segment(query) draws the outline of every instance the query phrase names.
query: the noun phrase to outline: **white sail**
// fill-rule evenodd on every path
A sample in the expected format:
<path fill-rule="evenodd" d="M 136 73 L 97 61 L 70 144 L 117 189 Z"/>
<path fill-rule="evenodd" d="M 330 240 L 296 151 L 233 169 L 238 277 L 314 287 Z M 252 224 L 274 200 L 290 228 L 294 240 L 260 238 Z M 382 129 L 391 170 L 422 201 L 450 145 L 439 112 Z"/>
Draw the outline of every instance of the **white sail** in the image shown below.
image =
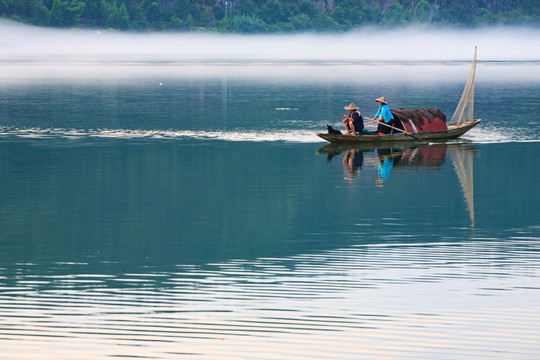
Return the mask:
<path fill-rule="evenodd" d="M 473 113 L 474 115 L 474 92 L 475 74 L 476 66 L 477 50 L 475 46 L 475 50 L 472 64 L 468 79 L 462 94 L 461 98 L 451 119 L 449 124 L 454 124 L 459 125 L 465 123 L 474 121 Z"/>

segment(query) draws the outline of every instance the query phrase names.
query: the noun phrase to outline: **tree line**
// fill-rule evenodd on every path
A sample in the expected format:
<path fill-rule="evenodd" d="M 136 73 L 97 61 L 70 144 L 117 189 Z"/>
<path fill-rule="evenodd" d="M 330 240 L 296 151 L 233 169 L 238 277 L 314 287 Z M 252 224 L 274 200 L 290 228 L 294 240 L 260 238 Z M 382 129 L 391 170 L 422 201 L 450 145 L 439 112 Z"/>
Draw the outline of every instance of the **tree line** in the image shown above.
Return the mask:
<path fill-rule="evenodd" d="M 394 27 L 415 24 L 469 27 L 492 25 L 540 25 L 540 8 L 538 0 L 404 0 L 392 2 L 385 0 L 0 0 L 0 16 L 39 26 L 66 27 L 107 28 L 122 30 L 152 30 L 199 31 L 245 33 L 275 33 L 312 31 L 331 32 L 344 32 L 363 26 Z"/>

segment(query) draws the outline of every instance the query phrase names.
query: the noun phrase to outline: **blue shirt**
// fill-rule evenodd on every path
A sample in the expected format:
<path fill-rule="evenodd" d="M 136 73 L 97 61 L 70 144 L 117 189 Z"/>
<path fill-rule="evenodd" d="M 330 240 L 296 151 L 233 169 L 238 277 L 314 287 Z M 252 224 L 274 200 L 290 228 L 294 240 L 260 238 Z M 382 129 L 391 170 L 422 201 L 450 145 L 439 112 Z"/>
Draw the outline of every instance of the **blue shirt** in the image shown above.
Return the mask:
<path fill-rule="evenodd" d="M 376 164 L 377 171 L 379 175 L 382 180 L 388 180 L 391 171 L 393 167 L 394 163 L 392 159 L 385 158 L 382 164 L 381 165 L 378 161 Z"/>
<path fill-rule="evenodd" d="M 393 119 L 393 116 L 388 105 L 384 104 L 382 105 L 380 105 L 376 114 L 375 113 L 375 118 L 376 120 L 379 116 L 383 116 L 385 123 L 391 122 L 389 121 Z"/>

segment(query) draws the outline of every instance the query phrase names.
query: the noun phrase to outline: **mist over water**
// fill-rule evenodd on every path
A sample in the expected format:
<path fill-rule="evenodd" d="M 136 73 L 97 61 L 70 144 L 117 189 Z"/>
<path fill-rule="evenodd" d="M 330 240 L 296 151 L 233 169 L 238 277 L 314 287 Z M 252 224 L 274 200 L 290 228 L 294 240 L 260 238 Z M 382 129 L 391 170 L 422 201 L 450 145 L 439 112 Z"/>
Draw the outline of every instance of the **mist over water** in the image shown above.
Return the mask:
<path fill-rule="evenodd" d="M 341 34 L 244 35 L 177 33 L 124 33 L 102 30 L 63 30 L 28 26 L 0 19 L 0 32 L 2 36 L 0 43 L 1 60 L 37 60 L 56 56 L 63 61 L 76 59 L 93 60 L 164 60 L 187 61 L 192 60 L 225 61 L 238 60 L 253 61 L 272 60 L 295 61 L 315 60 L 338 61 L 376 61 L 380 60 L 397 61 L 469 61 L 475 46 L 480 47 L 482 61 L 540 61 L 540 29 L 500 27 L 470 30 L 438 29 L 427 27 L 412 27 L 395 30 L 379 30 L 368 28 L 349 33 Z"/>

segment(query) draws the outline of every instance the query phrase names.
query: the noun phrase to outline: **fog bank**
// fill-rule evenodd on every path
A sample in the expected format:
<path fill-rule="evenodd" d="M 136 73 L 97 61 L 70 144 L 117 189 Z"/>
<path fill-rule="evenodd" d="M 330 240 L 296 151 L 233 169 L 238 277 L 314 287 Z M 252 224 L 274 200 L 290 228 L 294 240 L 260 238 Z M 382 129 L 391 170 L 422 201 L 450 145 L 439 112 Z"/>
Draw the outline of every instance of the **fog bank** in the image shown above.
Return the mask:
<path fill-rule="evenodd" d="M 45 60 L 51 57 L 64 60 L 83 59 L 87 61 L 125 59 L 147 61 L 235 61 L 239 60 L 248 61 L 280 60 L 285 61 L 348 61 L 357 62 L 382 60 L 393 61 L 470 61 L 475 46 L 478 46 L 478 57 L 480 61 L 540 61 L 540 29 L 534 29 L 501 27 L 476 30 L 455 30 L 412 27 L 398 30 L 385 30 L 365 29 L 345 34 L 242 35 L 176 33 L 125 33 L 100 30 L 64 30 L 34 27 L 0 19 L 0 61 Z"/>

